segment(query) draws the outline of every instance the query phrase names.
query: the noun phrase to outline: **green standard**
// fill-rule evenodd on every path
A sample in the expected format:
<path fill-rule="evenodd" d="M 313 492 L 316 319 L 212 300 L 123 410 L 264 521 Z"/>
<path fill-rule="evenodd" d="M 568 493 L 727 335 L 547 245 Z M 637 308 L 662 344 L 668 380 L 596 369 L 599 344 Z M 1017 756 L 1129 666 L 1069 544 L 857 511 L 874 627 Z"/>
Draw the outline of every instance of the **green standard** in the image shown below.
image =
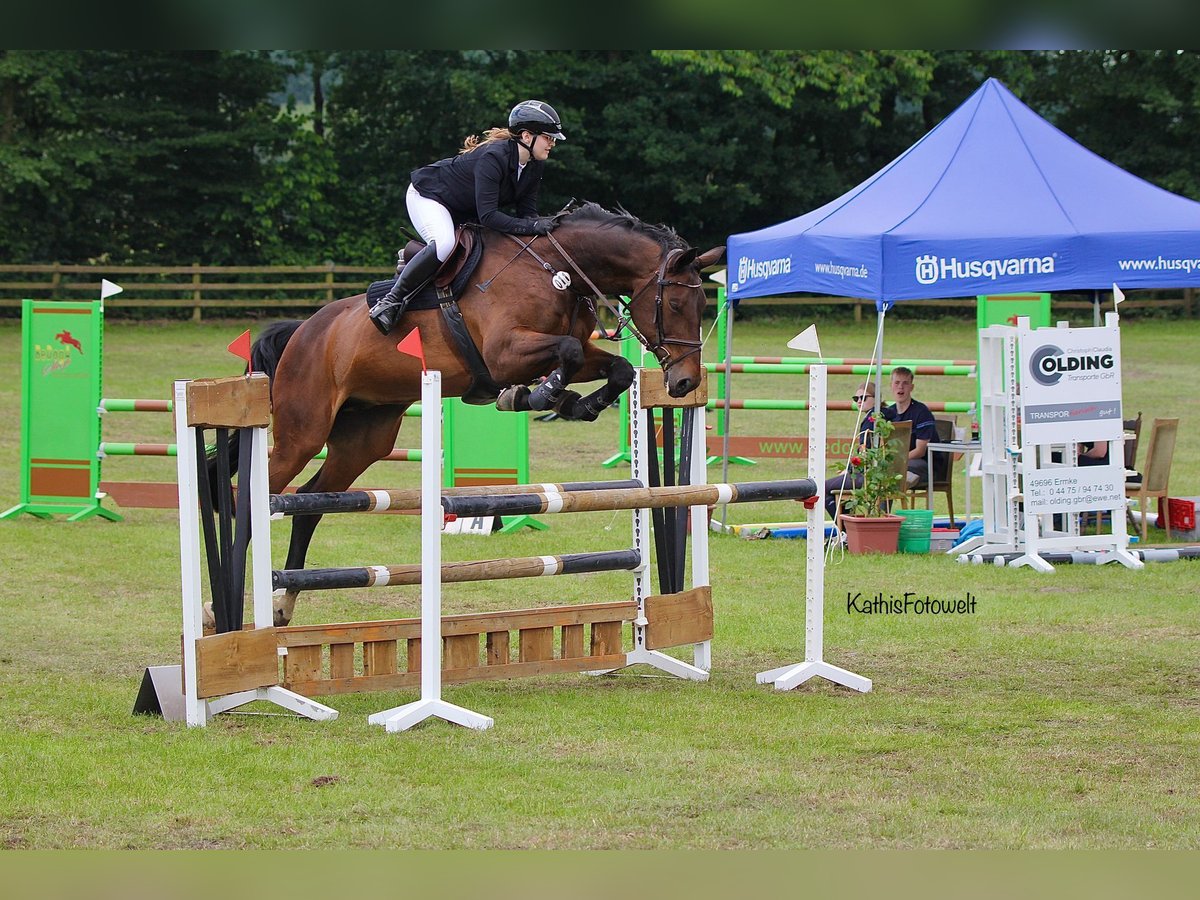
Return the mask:
<path fill-rule="evenodd" d="M 928 595 L 921 595 L 915 592 L 906 592 L 901 595 L 878 593 L 864 598 L 861 592 L 852 593 L 848 592 L 846 598 L 846 612 L 867 615 L 931 615 L 974 614 L 977 598 L 969 592 L 964 598 L 952 599 L 933 598 Z"/>

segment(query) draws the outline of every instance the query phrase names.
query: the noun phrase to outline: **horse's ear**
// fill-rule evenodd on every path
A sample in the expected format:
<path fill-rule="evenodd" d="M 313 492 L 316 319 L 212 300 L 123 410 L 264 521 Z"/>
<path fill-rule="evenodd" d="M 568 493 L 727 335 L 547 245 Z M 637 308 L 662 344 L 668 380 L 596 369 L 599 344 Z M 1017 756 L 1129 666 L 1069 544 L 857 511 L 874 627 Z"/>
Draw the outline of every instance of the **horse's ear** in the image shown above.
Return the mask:
<path fill-rule="evenodd" d="M 723 245 L 713 248 L 698 257 L 697 262 L 698 268 L 703 269 L 720 263 L 724 259 L 726 247 Z"/>
<path fill-rule="evenodd" d="M 680 272 L 693 265 L 699 252 L 694 248 L 689 248 L 676 255 L 671 265 L 671 270 L 675 272 Z"/>

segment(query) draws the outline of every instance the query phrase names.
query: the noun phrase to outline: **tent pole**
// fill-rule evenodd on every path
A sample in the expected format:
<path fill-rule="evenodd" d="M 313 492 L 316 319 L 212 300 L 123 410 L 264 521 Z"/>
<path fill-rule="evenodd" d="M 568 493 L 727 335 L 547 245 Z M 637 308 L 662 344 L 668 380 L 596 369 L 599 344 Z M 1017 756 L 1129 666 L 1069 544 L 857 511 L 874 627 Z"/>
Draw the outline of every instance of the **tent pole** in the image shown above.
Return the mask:
<path fill-rule="evenodd" d="M 874 409 L 873 414 L 875 421 L 878 421 L 880 412 L 882 391 L 882 378 L 881 374 L 883 354 L 883 339 L 885 319 L 888 304 L 882 300 L 877 307 L 877 332 L 872 357 L 872 366 L 874 370 L 874 375 L 876 388 Z"/>
<path fill-rule="evenodd" d="M 1093 327 L 1100 327 L 1101 323 L 1101 292 L 1098 290 L 1093 290 Z"/>

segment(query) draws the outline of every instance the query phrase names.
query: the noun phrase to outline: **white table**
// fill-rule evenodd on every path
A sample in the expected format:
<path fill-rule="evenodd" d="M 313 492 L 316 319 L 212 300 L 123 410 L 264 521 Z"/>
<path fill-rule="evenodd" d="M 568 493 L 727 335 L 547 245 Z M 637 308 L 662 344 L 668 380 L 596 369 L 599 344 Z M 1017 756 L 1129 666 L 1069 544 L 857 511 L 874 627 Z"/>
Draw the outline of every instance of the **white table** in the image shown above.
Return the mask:
<path fill-rule="evenodd" d="M 971 492 L 970 453 L 981 451 L 982 447 L 981 440 L 970 441 L 930 442 L 927 446 L 928 475 L 927 480 L 927 504 L 929 509 L 933 509 L 933 453 L 938 452 L 963 455 L 964 461 L 965 495 L 965 506 L 964 521 L 968 523 L 971 519 Z"/>

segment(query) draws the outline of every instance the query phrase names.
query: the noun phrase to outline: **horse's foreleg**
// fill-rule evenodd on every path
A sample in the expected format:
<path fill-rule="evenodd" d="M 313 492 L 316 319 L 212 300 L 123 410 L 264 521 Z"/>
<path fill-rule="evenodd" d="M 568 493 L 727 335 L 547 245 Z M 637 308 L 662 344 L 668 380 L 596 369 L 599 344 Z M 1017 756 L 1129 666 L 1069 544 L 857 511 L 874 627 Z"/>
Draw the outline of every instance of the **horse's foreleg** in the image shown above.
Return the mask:
<path fill-rule="evenodd" d="M 599 389 L 584 397 L 572 391 L 566 391 L 558 407 L 558 412 L 566 420 L 594 421 L 603 410 L 615 402 L 630 386 L 635 376 L 635 372 L 631 363 L 623 357 L 611 355 L 597 349 L 595 358 L 597 371 L 595 377 L 605 377 L 606 381 Z M 590 366 L 584 365 L 582 374 L 586 376 Z"/>
<path fill-rule="evenodd" d="M 531 390 L 523 385 L 518 385 L 505 392 L 497 401 L 497 408 L 508 411 L 545 411 L 558 405 L 568 393 L 567 387 L 576 377 L 586 360 L 583 346 L 577 338 L 570 336 L 555 336 L 548 341 L 541 335 L 537 347 L 519 348 L 529 358 L 536 354 L 551 353 L 558 364 L 543 381 Z"/>

